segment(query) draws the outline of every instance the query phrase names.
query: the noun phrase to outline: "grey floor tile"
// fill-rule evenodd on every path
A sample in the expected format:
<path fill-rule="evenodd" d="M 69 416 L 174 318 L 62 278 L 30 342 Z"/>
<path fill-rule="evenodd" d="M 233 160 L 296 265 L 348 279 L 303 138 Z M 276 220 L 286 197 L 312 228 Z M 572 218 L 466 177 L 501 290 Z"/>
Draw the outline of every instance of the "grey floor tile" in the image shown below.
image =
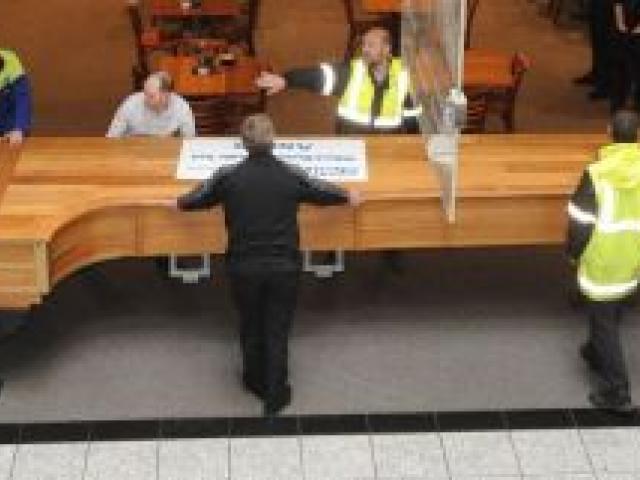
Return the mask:
<path fill-rule="evenodd" d="M 522 480 L 599 480 L 599 476 L 598 478 L 592 474 L 566 473 L 564 474 L 549 474 L 537 476 L 524 476 Z"/>
<path fill-rule="evenodd" d="M 307 436 L 302 438 L 302 460 L 305 480 L 344 480 L 367 479 L 375 477 L 370 440 L 368 436 L 360 435 L 352 436 Z"/>
<path fill-rule="evenodd" d="M 142 441 L 138 442 L 94 442 L 90 444 L 85 480 L 157 480 L 157 466 L 158 442 L 152 441 Z"/>
<path fill-rule="evenodd" d="M 0 480 L 8 480 L 10 475 L 14 460 L 16 449 L 16 445 L 0 445 Z"/>
<path fill-rule="evenodd" d="M 376 475 L 379 480 L 387 480 L 408 478 L 442 480 L 447 479 L 448 475 L 444 459 L 444 455 L 438 434 L 414 434 L 412 435 L 377 435 L 372 437 Z"/>
<path fill-rule="evenodd" d="M 231 439 L 231 450 L 230 461 L 231 479 L 236 480 L 302 480 L 302 472 L 300 442 L 297 437 L 280 437 L 278 438 L 245 438 Z"/>
<path fill-rule="evenodd" d="M 159 475 L 159 480 L 225 480 L 229 478 L 229 439 L 189 439 L 187 440 L 179 440 L 161 441 L 159 445 L 158 467 Z"/>
<path fill-rule="evenodd" d="M 472 476 L 455 476 L 450 480 L 522 480 L 522 477 L 518 475 L 511 475 L 489 476 L 476 476 L 470 475 Z"/>
<path fill-rule="evenodd" d="M 62 444 L 23 444 L 18 446 L 12 480 L 82 480 L 88 445 L 84 443 Z"/>
<path fill-rule="evenodd" d="M 640 435 L 637 429 L 631 428 L 621 428 L 617 429 L 588 429 L 579 431 L 594 469 L 598 473 L 621 473 L 640 472 Z"/>
<path fill-rule="evenodd" d="M 599 473 L 596 480 L 640 480 L 640 474 L 636 473 Z"/>
<path fill-rule="evenodd" d="M 498 432 L 469 432 L 465 433 L 455 432 L 447 432 L 442 434 L 442 438 L 450 471 L 452 476 L 461 476 L 470 475 L 474 476 L 513 475 L 519 475 L 519 471 L 515 453 L 510 442 L 507 432 L 502 431 Z"/>
<path fill-rule="evenodd" d="M 577 430 L 547 430 L 541 431 L 515 431 L 511 432 L 515 447 L 524 475 L 537 475 L 574 473 L 592 473 L 592 469 Z"/>

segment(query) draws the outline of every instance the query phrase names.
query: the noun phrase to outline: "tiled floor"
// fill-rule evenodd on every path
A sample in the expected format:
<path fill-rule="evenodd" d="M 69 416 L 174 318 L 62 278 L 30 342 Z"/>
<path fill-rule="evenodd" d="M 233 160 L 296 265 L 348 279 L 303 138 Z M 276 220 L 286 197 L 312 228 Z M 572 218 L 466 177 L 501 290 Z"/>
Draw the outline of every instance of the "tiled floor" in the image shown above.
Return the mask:
<path fill-rule="evenodd" d="M 198 439 L 23 444 L 0 446 L 0 480 L 95 480 L 99 479 L 138 480 L 370 480 L 509 480 L 513 479 L 552 480 L 640 480 L 639 446 L 640 432 L 636 427 L 599 429 L 516 430 L 428 433 L 409 433 Z"/>

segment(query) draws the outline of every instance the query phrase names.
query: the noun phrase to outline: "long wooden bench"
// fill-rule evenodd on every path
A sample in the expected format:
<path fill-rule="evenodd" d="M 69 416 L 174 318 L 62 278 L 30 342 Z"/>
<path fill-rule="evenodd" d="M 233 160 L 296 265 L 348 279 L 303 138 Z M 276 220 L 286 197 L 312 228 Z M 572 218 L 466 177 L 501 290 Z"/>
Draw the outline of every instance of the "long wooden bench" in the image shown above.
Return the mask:
<path fill-rule="evenodd" d="M 159 199 L 172 198 L 191 188 L 192 183 L 174 180 L 180 142 L 176 139 L 31 138 L 20 152 L 0 146 L 0 309 L 26 309 L 41 302 L 59 281 L 84 266 L 108 259 L 176 253 L 224 252 L 226 238 L 220 209 L 194 213 L 184 213 L 151 204 Z M 464 137 L 461 150 L 456 224 L 447 223 L 441 206 L 439 181 L 434 168 L 426 161 L 423 140 L 418 136 L 366 137 L 370 181 L 360 186 L 366 201 L 356 209 L 347 206 L 324 208 L 303 207 L 300 216 L 302 246 L 309 249 L 367 250 L 506 245 L 554 244 L 563 241 L 566 219 L 565 204 L 581 172 L 604 137 L 597 135 L 495 135 Z"/>

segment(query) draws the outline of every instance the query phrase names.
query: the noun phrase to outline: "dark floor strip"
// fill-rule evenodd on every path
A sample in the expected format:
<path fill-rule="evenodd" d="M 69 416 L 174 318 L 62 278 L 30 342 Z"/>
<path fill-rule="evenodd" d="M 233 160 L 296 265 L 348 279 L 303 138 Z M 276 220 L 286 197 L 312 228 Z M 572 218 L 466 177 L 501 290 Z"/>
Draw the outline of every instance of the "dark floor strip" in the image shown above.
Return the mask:
<path fill-rule="evenodd" d="M 622 415 L 595 409 L 546 409 L 540 410 L 485 411 L 469 412 L 433 412 L 333 415 L 282 416 L 270 418 L 259 417 L 223 418 L 182 418 L 162 419 L 72 422 L 59 423 L 0 424 L 0 444 L 56 442 L 137 440 L 237 437 L 391 433 L 491 431 L 498 430 L 634 427 L 640 426 L 640 412 Z"/>

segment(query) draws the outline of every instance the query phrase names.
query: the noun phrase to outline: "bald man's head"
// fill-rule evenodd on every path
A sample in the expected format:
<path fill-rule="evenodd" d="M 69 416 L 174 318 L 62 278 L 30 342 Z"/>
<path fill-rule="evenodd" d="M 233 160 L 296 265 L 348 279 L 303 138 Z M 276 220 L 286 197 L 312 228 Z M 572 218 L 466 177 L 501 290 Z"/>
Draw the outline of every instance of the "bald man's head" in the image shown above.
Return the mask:
<path fill-rule="evenodd" d="M 364 35 L 362 39 L 362 57 L 367 64 L 375 66 L 387 61 L 391 58 L 391 53 L 392 49 L 390 32 L 385 29 L 380 27 L 375 27 L 368 30 Z"/>
<path fill-rule="evenodd" d="M 157 112 L 162 112 L 168 108 L 169 99 L 172 88 L 172 78 L 165 72 L 155 72 L 147 78 L 144 84 L 144 91 L 145 105 L 150 109 Z"/>

